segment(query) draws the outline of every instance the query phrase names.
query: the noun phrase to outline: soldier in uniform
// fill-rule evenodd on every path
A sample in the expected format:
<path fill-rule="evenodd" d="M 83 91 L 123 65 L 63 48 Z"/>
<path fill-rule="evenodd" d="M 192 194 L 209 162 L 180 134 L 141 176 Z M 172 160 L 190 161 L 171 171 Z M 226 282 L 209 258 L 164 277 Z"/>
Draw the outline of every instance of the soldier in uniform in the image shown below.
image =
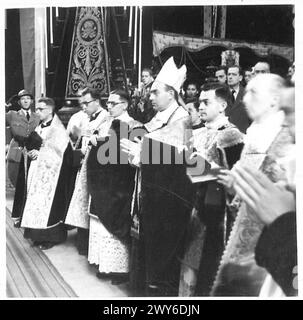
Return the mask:
<path fill-rule="evenodd" d="M 18 94 L 19 104 L 22 108 L 18 111 L 11 110 L 6 113 L 6 125 L 9 129 L 6 133 L 11 136 L 11 140 L 8 149 L 7 157 L 8 175 L 10 180 L 12 184 L 16 187 L 18 171 L 22 156 L 22 152 L 24 145 L 24 141 L 37 126 L 39 123 L 39 118 L 37 114 L 30 109 L 33 103 L 33 97 L 27 90 L 23 89 Z"/>

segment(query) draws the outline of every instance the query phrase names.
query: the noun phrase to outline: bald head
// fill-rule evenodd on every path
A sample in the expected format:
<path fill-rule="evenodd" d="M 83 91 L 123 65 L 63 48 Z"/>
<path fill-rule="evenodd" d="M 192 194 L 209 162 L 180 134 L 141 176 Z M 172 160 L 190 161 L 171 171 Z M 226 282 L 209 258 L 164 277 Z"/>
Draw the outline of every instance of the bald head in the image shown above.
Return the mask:
<path fill-rule="evenodd" d="M 276 74 L 273 74 L 270 73 L 266 74 L 260 74 L 255 77 L 251 80 L 247 86 L 247 90 L 251 89 L 249 88 L 254 88 L 264 93 L 269 92 L 272 94 L 278 94 L 281 89 L 286 87 L 286 83 L 284 79 L 280 76 Z"/>
<path fill-rule="evenodd" d="M 260 62 L 256 63 L 256 64 L 253 69 L 254 71 L 254 75 L 269 73 L 270 73 L 270 65 L 266 62 Z"/>
<path fill-rule="evenodd" d="M 248 115 L 253 120 L 259 121 L 266 114 L 278 111 L 280 106 L 280 100 L 281 92 L 285 87 L 285 80 L 281 77 L 275 74 L 269 74 L 260 74 L 255 77 L 247 84 L 246 91 L 243 101 L 246 107 Z"/>

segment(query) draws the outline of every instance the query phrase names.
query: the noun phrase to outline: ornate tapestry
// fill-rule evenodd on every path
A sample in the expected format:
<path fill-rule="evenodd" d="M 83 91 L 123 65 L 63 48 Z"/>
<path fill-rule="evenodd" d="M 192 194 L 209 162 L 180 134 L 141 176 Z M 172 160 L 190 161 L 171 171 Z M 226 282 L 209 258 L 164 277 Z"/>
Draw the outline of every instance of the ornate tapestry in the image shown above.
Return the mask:
<path fill-rule="evenodd" d="M 72 46 L 67 80 L 66 93 L 67 98 L 77 97 L 78 90 L 87 86 L 100 89 L 102 94 L 103 95 L 107 95 L 109 90 L 108 79 L 107 49 L 105 40 L 103 8 L 97 7 L 78 7 L 76 16 Z"/>

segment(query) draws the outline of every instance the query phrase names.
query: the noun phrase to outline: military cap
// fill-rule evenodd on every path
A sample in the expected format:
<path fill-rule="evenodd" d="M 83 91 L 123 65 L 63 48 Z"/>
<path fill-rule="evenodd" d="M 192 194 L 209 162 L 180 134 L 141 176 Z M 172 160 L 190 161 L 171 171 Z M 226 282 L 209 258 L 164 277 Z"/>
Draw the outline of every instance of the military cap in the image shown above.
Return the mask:
<path fill-rule="evenodd" d="M 27 91 L 28 90 L 22 89 L 24 90 L 19 91 L 18 96 L 17 94 L 18 98 L 19 99 L 24 96 L 30 96 L 32 100 L 33 98 L 32 94 Z"/>

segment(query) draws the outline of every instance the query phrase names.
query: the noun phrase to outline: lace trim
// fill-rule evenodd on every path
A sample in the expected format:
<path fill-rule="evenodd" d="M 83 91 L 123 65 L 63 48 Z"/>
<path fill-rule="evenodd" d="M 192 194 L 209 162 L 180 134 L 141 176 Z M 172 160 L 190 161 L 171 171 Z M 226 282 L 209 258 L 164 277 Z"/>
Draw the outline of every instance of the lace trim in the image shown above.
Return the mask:
<path fill-rule="evenodd" d="M 114 272 L 119 273 L 125 273 L 129 272 L 129 247 L 124 244 L 117 238 L 107 231 L 107 230 L 99 220 L 90 215 L 89 245 L 88 258 L 89 263 L 99 265 L 99 272 L 106 273 Z"/>

